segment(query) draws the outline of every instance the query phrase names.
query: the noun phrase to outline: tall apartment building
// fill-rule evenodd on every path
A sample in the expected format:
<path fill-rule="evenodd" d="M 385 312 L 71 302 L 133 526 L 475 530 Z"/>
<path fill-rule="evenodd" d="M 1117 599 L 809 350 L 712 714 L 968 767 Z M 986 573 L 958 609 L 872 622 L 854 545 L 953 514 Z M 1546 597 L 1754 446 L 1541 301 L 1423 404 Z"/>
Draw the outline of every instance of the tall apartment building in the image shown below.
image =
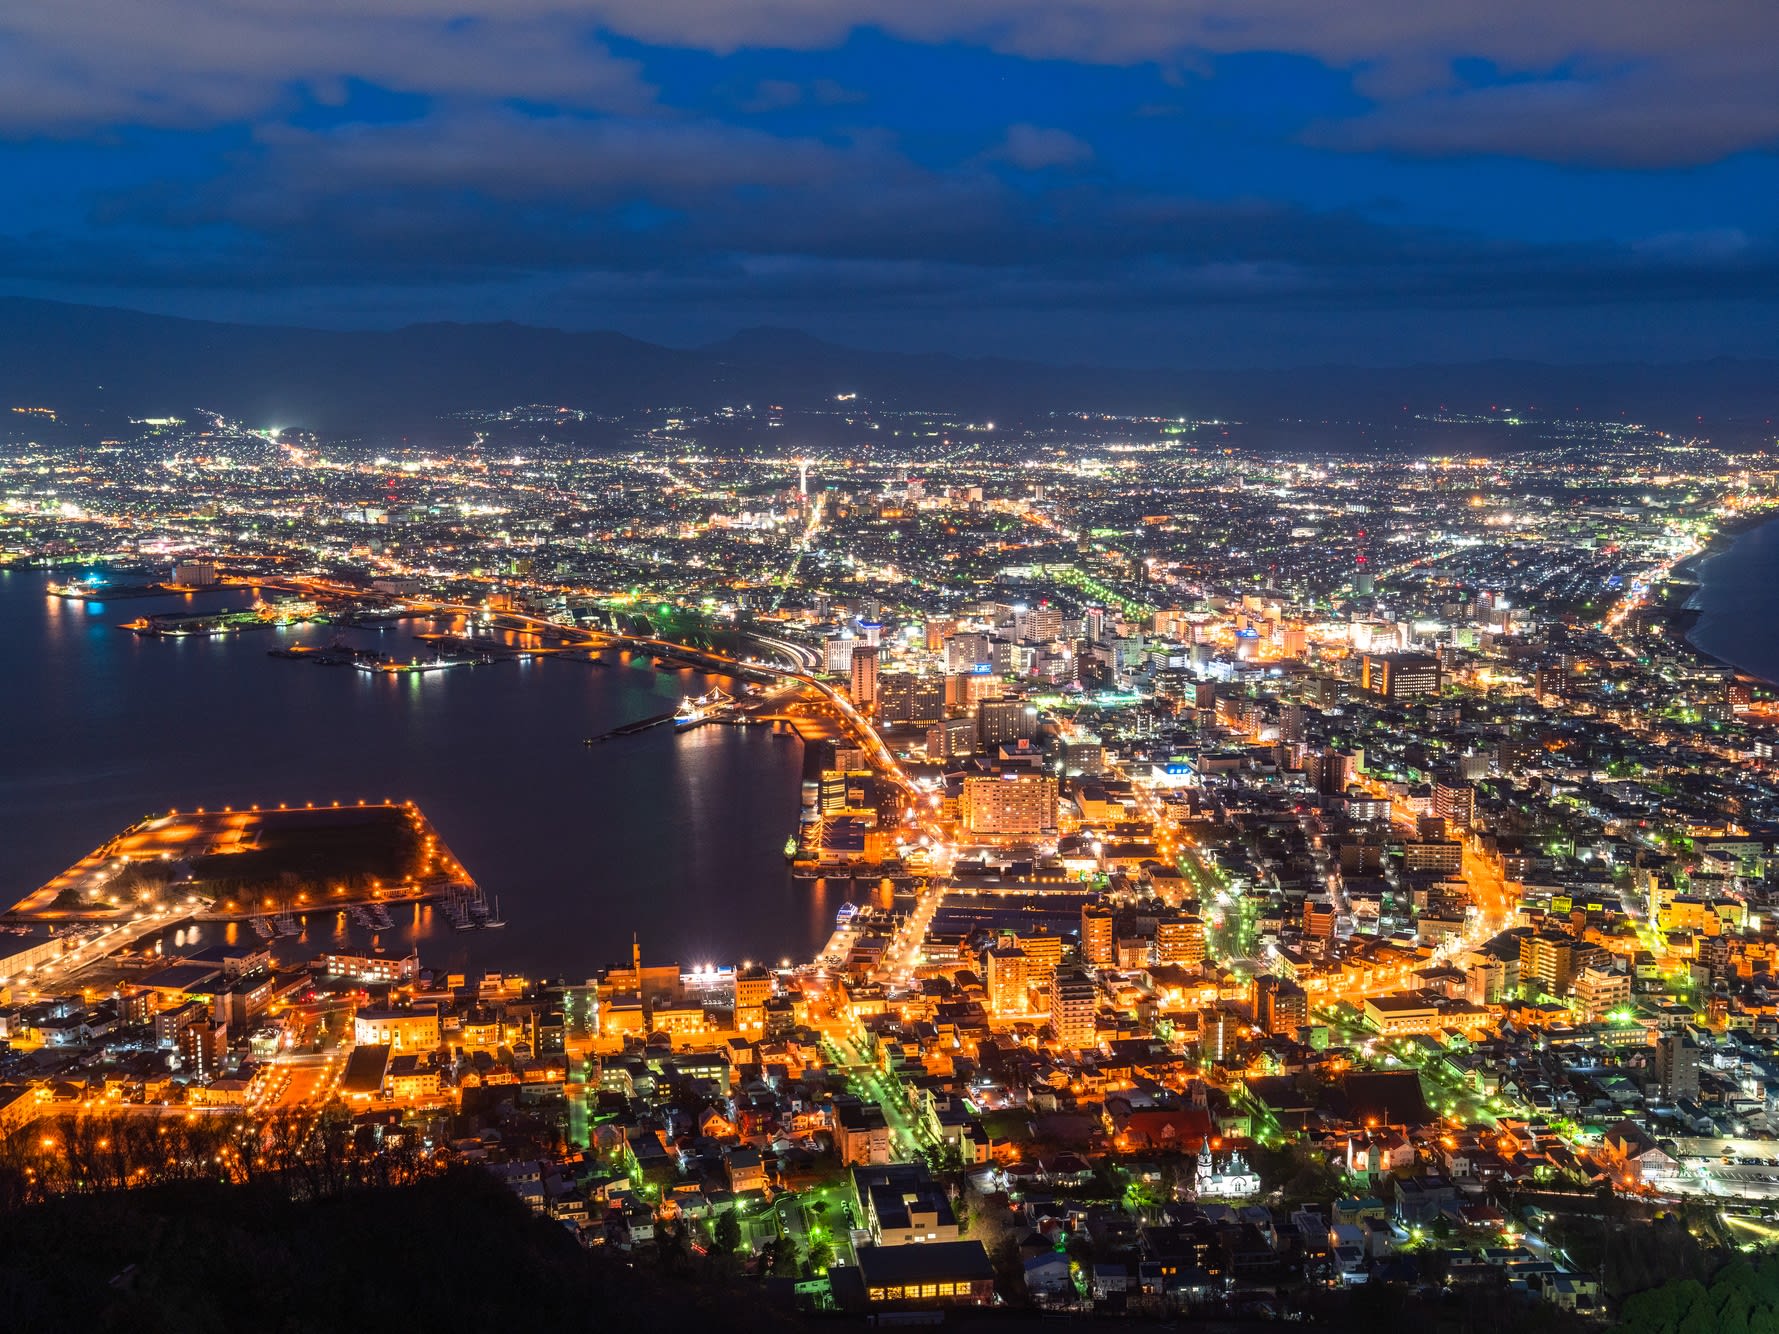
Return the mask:
<path fill-rule="evenodd" d="M 852 655 L 859 642 L 856 638 L 850 635 L 830 637 L 824 641 L 824 670 L 829 673 L 839 675 L 850 675 Z"/>
<path fill-rule="evenodd" d="M 1086 962 L 1096 967 L 1111 967 L 1116 960 L 1115 916 L 1110 908 L 1100 903 L 1088 903 L 1082 907 L 1081 934 L 1081 953 Z"/>
<path fill-rule="evenodd" d="M 1336 911 L 1333 903 L 1325 900 L 1307 899 L 1303 906 L 1303 926 L 1306 935 L 1315 940 L 1331 941 L 1335 935 Z"/>
<path fill-rule="evenodd" d="M 1590 965 L 1583 968 L 1575 979 L 1572 994 L 1572 1006 L 1579 1021 L 1586 1022 L 1600 1022 L 1613 1012 L 1630 1004 L 1632 992 L 1631 979 L 1628 974 L 1611 969 Z"/>
<path fill-rule="evenodd" d="M 1045 932 L 1033 935 L 1017 937 L 1017 945 L 1026 955 L 1026 972 L 1029 985 L 1034 988 L 1047 988 L 1052 977 L 1062 963 L 1064 951 L 1063 937 Z"/>
<path fill-rule="evenodd" d="M 1035 836 L 1056 827 L 1058 806 L 1058 784 L 1053 776 L 1038 772 L 997 774 L 965 777 L 960 805 L 960 814 L 966 829 L 972 835 L 997 836 Z"/>
<path fill-rule="evenodd" d="M 1302 987 L 1288 979 L 1272 976 L 1256 978 L 1256 1019 L 1268 1034 L 1295 1038 L 1300 1028 L 1310 1020 L 1307 995 Z"/>
<path fill-rule="evenodd" d="M 1522 989 L 1529 995 L 1541 992 L 1554 996 L 1565 996 L 1570 992 L 1576 972 L 1577 939 L 1563 932 L 1547 929 L 1532 933 L 1520 939 L 1520 981 Z"/>
<path fill-rule="evenodd" d="M 1156 929 L 1155 951 L 1158 962 L 1193 966 L 1203 962 L 1205 955 L 1205 933 L 1203 920 L 1195 915 L 1179 914 L 1159 919 Z"/>
<path fill-rule="evenodd" d="M 1699 1075 L 1700 1049 L 1688 1029 L 1663 1033 L 1658 1041 L 1655 1056 L 1655 1072 L 1656 1084 L 1664 1100 L 1671 1102 L 1683 1098 L 1697 1098 L 1700 1086 Z"/>
<path fill-rule="evenodd" d="M 997 1017 L 1006 1017 L 1025 1013 L 1029 1008 L 1027 1000 L 1027 957 L 1023 950 L 1011 945 L 998 945 L 984 952 L 985 980 L 990 1012 Z"/>
<path fill-rule="evenodd" d="M 1097 1046 L 1098 988 L 1093 978 L 1081 967 L 1069 967 L 1058 970 L 1051 982 L 1049 990 L 1050 1032 L 1060 1047 L 1070 1050 L 1080 1050 Z"/>
<path fill-rule="evenodd" d="M 1475 823 L 1475 789 L 1467 783 L 1450 783 L 1442 782 L 1435 785 L 1433 793 L 1433 812 L 1458 827 L 1467 828 Z"/>
<path fill-rule="evenodd" d="M 854 704 L 860 711 L 869 712 L 877 701 L 878 685 L 878 648 L 861 645 L 855 648 L 851 657 L 851 696 Z"/>

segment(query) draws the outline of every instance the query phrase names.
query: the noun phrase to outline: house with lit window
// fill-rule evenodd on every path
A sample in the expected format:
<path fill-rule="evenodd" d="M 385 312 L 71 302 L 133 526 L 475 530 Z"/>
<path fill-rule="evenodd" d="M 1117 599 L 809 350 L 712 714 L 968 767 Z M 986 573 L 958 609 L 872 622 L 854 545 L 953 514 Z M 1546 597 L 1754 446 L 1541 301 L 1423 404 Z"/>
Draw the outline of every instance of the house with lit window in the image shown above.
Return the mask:
<path fill-rule="evenodd" d="M 858 1249 L 858 1275 L 863 1287 L 865 1308 L 871 1310 L 908 1306 L 989 1305 L 994 1300 L 994 1270 L 980 1240 L 935 1241 L 919 1245 L 865 1246 Z"/>

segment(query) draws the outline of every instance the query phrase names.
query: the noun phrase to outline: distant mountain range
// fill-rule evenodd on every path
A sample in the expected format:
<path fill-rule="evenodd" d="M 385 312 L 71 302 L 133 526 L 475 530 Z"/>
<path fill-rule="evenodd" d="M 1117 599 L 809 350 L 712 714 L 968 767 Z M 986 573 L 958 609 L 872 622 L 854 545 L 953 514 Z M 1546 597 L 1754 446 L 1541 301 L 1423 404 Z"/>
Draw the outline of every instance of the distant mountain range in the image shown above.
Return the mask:
<path fill-rule="evenodd" d="M 214 323 L 23 298 L 0 298 L 0 406 L 46 405 L 66 417 L 145 416 L 204 407 L 259 425 L 297 425 L 332 433 L 407 428 L 459 411 L 545 402 L 612 414 L 653 406 L 704 408 L 746 402 L 808 408 L 848 391 L 881 406 L 941 410 L 1012 421 L 1054 411 L 1185 414 L 1262 421 L 1302 418 L 1401 422 L 1403 412 L 1486 412 L 1496 406 L 1644 421 L 1678 429 L 1696 422 L 1769 437 L 1779 413 L 1779 361 L 1723 359 L 1674 365 L 1608 364 L 1566 366 L 1510 361 L 1379 369 L 1338 366 L 1223 372 L 1062 367 L 997 358 L 875 352 L 840 346 L 794 331 L 756 328 L 707 346 L 676 350 L 611 332 L 571 332 L 513 324 L 422 324 L 391 331 L 337 331 Z"/>

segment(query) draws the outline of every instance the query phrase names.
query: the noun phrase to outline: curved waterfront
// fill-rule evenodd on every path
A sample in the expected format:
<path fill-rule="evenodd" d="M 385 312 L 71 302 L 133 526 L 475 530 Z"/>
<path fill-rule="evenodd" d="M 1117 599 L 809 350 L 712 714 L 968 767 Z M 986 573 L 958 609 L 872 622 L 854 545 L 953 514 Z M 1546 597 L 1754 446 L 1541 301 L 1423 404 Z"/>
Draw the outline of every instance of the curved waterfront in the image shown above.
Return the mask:
<path fill-rule="evenodd" d="M 9 905 L 146 812 L 167 808 L 393 797 L 416 800 L 464 865 L 502 905 L 505 930 L 456 932 L 430 909 L 401 911 L 385 945 L 418 937 L 427 963 L 472 971 L 501 967 L 577 977 L 627 953 L 633 931 L 651 960 L 688 962 L 810 956 L 830 932 L 837 899 L 790 877 L 781 850 L 797 819 L 802 747 L 763 728 L 708 726 L 681 736 L 663 727 L 588 749 L 582 737 L 671 709 L 681 694 L 724 681 L 612 654 L 609 667 L 548 659 L 391 676 L 276 659 L 267 650 L 293 644 L 326 645 L 340 630 L 311 625 L 194 639 L 138 637 L 116 627 L 141 615 L 243 604 L 242 592 L 84 604 L 50 597 L 40 572 L 0 572 L 0 624 L 8 645 L 0 666 L 8 722 L 0 739 L 0 895 Z M 416 651 L 414 621 L 346 632 L 351 642 L 400 656 Z M 348 925 L 311 921 L 307 944 L 317 948 Z"/>
<path fill-rule="evenodd" d="M 1749 674 L 1779 685 L 1779 517 L 1737 535 L 1724 550 L 1714 553 L 1699 564 L 1700 586 L 1692 601 L 1701 613 L 1688 638 L 1696 647 Z"/>

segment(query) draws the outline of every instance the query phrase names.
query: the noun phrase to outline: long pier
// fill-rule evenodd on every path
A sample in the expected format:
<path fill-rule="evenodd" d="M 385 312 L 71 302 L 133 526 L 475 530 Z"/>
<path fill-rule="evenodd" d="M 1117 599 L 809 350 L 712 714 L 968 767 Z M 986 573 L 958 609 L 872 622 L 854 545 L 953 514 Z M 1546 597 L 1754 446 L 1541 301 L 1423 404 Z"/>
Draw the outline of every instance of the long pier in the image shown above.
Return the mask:
<path fill-rule="evenodd" d="M 676 717 L 675 712 L 667 712 L 628 723 L 584 739 L 584 744 L 593 745 L 614 738 L 638 734 L 664 724 L 671 723 Z"/>

